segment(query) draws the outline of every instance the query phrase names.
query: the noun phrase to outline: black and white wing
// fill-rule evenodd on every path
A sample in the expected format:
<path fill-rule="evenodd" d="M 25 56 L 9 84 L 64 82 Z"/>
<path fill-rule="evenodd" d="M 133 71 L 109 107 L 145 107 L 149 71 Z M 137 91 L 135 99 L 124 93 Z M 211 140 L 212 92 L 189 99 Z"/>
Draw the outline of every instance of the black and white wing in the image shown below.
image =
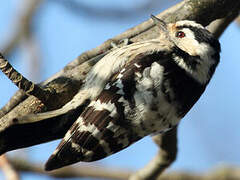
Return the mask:
<path fill-rule="evenodd" d="M 133 96 L 138 90 L 137 84 L 145 69 L 152 66 L 158 59 L 166 60 L 167 56 L 160 52 L 149 55 L 139 54 L 133 60 L 129 62 L 118 72 L 112 75 L 102 92 L 93 100 L 90 103 L 66 134 L 59 145 L 51 156 L 46 164 L 46 169 L 49 170 L 55 169 L 67 165 L 75 163 L 79 161 L 93 161 L 98 160 L 117 152 L 127 147 L 136 141 L 147 135 L 146 133 L 138 133 L 132 130 L 132 125 L 133 125 L 127 117 L 131 117 L 126 110 L 129 109 L 134 109 L 136 102 L 136 97 Z M 154 89 L 152 89 L 152 94 L 154 97 Z"/>

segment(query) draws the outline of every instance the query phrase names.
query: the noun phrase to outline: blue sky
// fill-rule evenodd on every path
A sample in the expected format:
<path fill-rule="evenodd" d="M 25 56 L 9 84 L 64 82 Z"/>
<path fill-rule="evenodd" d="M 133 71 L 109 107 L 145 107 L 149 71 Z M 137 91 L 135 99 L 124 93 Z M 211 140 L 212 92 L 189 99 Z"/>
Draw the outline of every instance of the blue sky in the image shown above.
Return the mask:
<path fill-rule="evenodd" d="M 239 81 L 240 73 L 239 49 L 240 35 L 240 28 L 235 24 L 231 24 L 221 38 L 220 41 L 222 45 L 221 62 L 213 78 L 204 94 L 190 112 L 185 117 L 180 124 L 178 135 L 179 147 L 178 157 L 176 161 L 169 170 L 182 170 L 198 172 L 203 172 L 222 165 L 240 165 L 240 158 L 239 154 L 240 148 L 239 113 L 240 99 L 239 95 L 240 89 Z M 150 13 L 154 14 L 158 14 L 161 10 L 149 9 L 149 12 L 144 12 L 137 17 L 125 18 L 121 20 L 116 20 L 109 18 L 105 19 L 90 17 L 86 14 L 75 15 L 56 3 L 51 3 L 46 3 L 39 11 L 34 19 L 34 32 L 40 48 L 42 60 L 40 81 L 45 79 L 57 72 L 82 52 L 95 47 L 110 38 L 148 19 Z M 157 148 L 148 136 L 147 137 L 123 151 L 103 160 L 95 162 L 100 165 L 121 167 L 133 169 L 138 169 L 142 167 L 151 159 L 156 155 Z M 14 20 L 20 4 L 18 0 L 2 1 L 0 11 L 0 50 L 11 35 L 14 29 Z M 31 160 L 44 163 L 55 148 L 59 140 L 25 149 L 29 154 Z M 26 60 L 27 55 L 21 46 L 11 58 L 14 67 L 31 79 L 30 71 L 27 69 L 29 65 L 29 60 Z M 0 106 L 4 105 L 17 89 L 1 72 L 0 75 Z M 95 0 L 91 2 L 96 6 L 104 7 L 108 3 L 107 7 L 121 7 L 124 9 L 134 8 L 134 4 L 126 5 L 126 0 L 113 3 L 109 0 L 100 2 Z M 22 174 L 23 179 L 31 179 L 34 177 L 29 174 Z M 40 180 L 46 180 L 50 178 L 45 176 L 33 176 Z M 87 4 L 88 0 L 82 1 Z M 145 2 L 143 0 L 138 5 Z"/>

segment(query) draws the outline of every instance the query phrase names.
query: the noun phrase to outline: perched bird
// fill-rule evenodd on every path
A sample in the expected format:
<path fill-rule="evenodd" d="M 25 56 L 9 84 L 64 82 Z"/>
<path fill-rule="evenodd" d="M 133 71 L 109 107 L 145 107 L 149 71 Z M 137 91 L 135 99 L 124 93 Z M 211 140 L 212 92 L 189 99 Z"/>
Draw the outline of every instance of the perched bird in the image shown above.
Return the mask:
<path fill-rule="evenodd" d="M 155 39 L 134 43 L 115 49 L 100 60 L 92 69 L 87 76 L 85 84 L 72 100 L 60 109 L 52 112 L 43 113 L 42 117 L 49 117 L 59 115 L 75 109 L 84 103 L 88 104 L 79 117 L 65 135 L 61 142 L 49 159 L 46 164 L 46 170 L 51 170 L 75 163 L 81 161 L 94 161 L 104 158 L 125 148 L 149 134 L 162 133 L 178 125 L 179 121 L 183 118 L 201 96 L 210 80 L 220 59 L 220 45 L 218 40 L 214 38 L 212 34 L 201 25 L 193 21 L 184 20 L 168 24 L 154 16 L 151 16 L 159 31 L 159 36 Z"/>

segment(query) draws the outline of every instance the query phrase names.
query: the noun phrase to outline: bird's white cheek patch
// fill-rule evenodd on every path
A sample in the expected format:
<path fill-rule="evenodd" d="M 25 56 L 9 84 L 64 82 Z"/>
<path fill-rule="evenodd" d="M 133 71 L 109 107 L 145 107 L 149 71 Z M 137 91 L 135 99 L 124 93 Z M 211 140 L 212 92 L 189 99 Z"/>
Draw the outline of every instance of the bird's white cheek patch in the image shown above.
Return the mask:
<path fill-rule="evenodd" d="M 177 37 L 176 41 L 178 42 L 177 45 L 179 48 L 186 52 L 190 55 L 192 56 L 196 56 L 198 55 L 197 51 L 200 45 L 200 43 L 195 39 L 195 35 L 194 34 L 190 29 L 186 28 L 185 27 L 182 31 L 186 34 L 186 37 L 178 39 Z"/>

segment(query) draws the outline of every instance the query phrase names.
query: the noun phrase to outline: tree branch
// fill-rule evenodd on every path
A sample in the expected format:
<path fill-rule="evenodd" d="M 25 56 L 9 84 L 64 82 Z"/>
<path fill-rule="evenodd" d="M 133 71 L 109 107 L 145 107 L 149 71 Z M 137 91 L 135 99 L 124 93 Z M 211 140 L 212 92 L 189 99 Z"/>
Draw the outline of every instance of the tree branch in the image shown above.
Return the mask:
<path fill-rule="evenodd" d="M 130 180 L 149 180 L 156 179 L 161 175 L 163 171 L 171 165 L 171 163 L 175 161 L 177 154 L 177 127 L 176 127 L 171 130 L 163 134 L 161 134 L 153 136 L 153 139 L 160 149 L 156 156 L 142 169 L 131 175 Z"/>
<path fill-rule="evenodd" d="M 7 155 L 4 155 L 0 156 L 0 167 L 2 170 L 6 178 L 6 180 L 19 180 L 19 176 L 17 172 L 12 166 L 10 162 L 8 160 L 6 156 Z"/>
<path fill-rule="evenodd" d="M 15 20 L 14 21 L 14 28 L 11 28 L 15 30 L 11 37 L 5 45 L 2 50 L 3 54 L 4 54 L 9 57 L 10 52 L 14 51 L 15 48 L 20 44 L 21 40 L 25 37 L 29 37 L 31 26 L 32 18 L 37 9 L 44 0 L 23 0 L 25 1 L 21 2 L 21 7 L 24 7 L 22 11 L 18 14 L 16 15 L 17 19 Z M 19 90 L 9 101 L 4 107 L 0 109 L 0 118 L 7 114 L 10 111 L 21 102 L 25 100 L 27 97 L 24 91 Z"/>
<path fill-rule="evenodd" d="M 82 82 L 93 65 L 111 49 L 110 43 L 113 41 L 118 43 L 121 40 L 127 38 L 134 42 L 153 38 L 157 36 L 157 32 L 151 20 L 148 20 L 137 26 L 132 28 L 121 34 L 107 41 L 101 45 L 91 50 L 84 53 L 76 59 L 68 64 L 65 68 L 39 85 L 43 88 L 50 88 L 54 89 L 56 93 L 47 99 L 44 105 L 36 98 L 32 96 L 28 97 L 15 107 L 10 105 L 8 106 L 13 108 L 8 113 L 1 117 L 0 122 L 2 128 L 0 132 L 0 153 L 45 142 L 61 138 L 79 115 L 82 109 L 77 110 L 71 114 L 66 115 L 56 118 L 44 120 L 40 122 L 19 125 L 8 123 L 18 116 L 23 116 L 30 113 L 35 113 L 58 108 L 65 104 L 77 93 L 82 84 Z M 157 16 L 167 22 L 172 22 L 183 19 L 187 19 L 194 20 L 204 25 L 210 24 L 213 20 L 229 16 L 229 12 L 239 12 L 240 6 L 240 1 L 222 0 L 186 0 L 172 7 Z M 157 170 L 153 172 L 162 172 L 166 166 L 165 167 Z M 168 152 L 167 148 L 166 153 L 171 153 L 171 148 Z M 161 143 L 160 148 L 165 143 Z M 158 156 L 161 158 L 162 155 Z"/>
<path fill-rule="evenodd" d="M 131 171 L 115 168 L 114 167 L 108 168 L 104 168 L 97 166 L 83 166 L 85 165 L 77 166 L 70 166 L 66 167 L 50 172 L 44 171 L 41 164 L 31 163 L 23 159 L 13 158 L 9 160 L 12 165 L 17 171 L 24 172 L 29 172 L 44 175 L 46 175 L 57 178 L 74 178 L 78 177 L 79 178 L 83 177 L 100 178 L 112 180 L 124 180 L 128 179 L 128 178 L 131 173 Z M 240 168 L 222 167 L 209 172 L 203 174 L 185 173 L 174 172 L 164 173 L 160 178 L 159 176 L 154 179 L 158 180 L 181 180 L 179 179 L 188 180 L 219 180 L 240 179 Z"/>
<path fill-rule="evenodd" d="M 44 103 L 46 103 L 49 97 L 53 94 L 52 91 L 54 92 L 54 90 L 48 89 L 44 89 L 39 86 L 28 80 L 21 74 L 14 69 L 11 65 L 4 57 L 0 52 L 0 70 L 14 83 L 17 87 L 25 92 L 28 96 L 32 95 Z"/>
<path fill-rule="evenodd" d="M 32 22 L 32 18 L 36 10 L 43 1 L 44 0 L 23 0 L 25 1 L 21 2 L 21 7 L 24 8 L 16 17 L 19 19 L 15 20 L 14 27 L 15 31 L 13 35 L 11 35 L 11 38 L 2 50 L 3 54 L 7 55 L 14 49 L 15 49 L 21 40 L 29 30 L 31 22 Z M 17 25 L 17 26 L 15 25 L 16 23 Z"/>
<path fill-rule="evenodd" d="M 73 0 L 62 0 L 60 1 L 56 0 L 51 0 L 54 2 L 62 6 L 71 13 L 75 15 L 86 15 L 91 18 L 92 16 L 94 19 L 99 18 L 110 19 L 114 19 L 120 21 L 124 19 L 128 19 L 132 18 L 137 17 L 143 12 L 148 13 L 146 12 L 151 13 L 151 11 L 158 9 L 166 4 L 167 0 L 160 0 L 162 1 L 154 0 L 149 0 L 143 3 L 129 9 L 124 9 L 118 6 L 109 8 L 105 7 L 101 7 L 87 4 L 79 1 Z M 137 2 L 137 0 L 134 1 Z"/>
<path fill-rule="evenodd" d="M 122 170 L 115 168 L 111 167 L 107 168 L 103 168 L 98 166 L 85 166 L 83 165 L 74 167 L 72 166 L 66 167 L 56 170 L 49 172 L 43 170 L 42 166 L 44 165 L 40 164 L 31 163 L 23 159 L 19 159 L 15 158 L 10 161 L 16 170 L 24 172 L 28 172 L 48 175 L 57 178 L 63 178 L 84 177 L 101 178 L 105 179 L 124 180 L 125 180 L 129 177 L 130 173 L 130 171 L 126 170 Z"/>

